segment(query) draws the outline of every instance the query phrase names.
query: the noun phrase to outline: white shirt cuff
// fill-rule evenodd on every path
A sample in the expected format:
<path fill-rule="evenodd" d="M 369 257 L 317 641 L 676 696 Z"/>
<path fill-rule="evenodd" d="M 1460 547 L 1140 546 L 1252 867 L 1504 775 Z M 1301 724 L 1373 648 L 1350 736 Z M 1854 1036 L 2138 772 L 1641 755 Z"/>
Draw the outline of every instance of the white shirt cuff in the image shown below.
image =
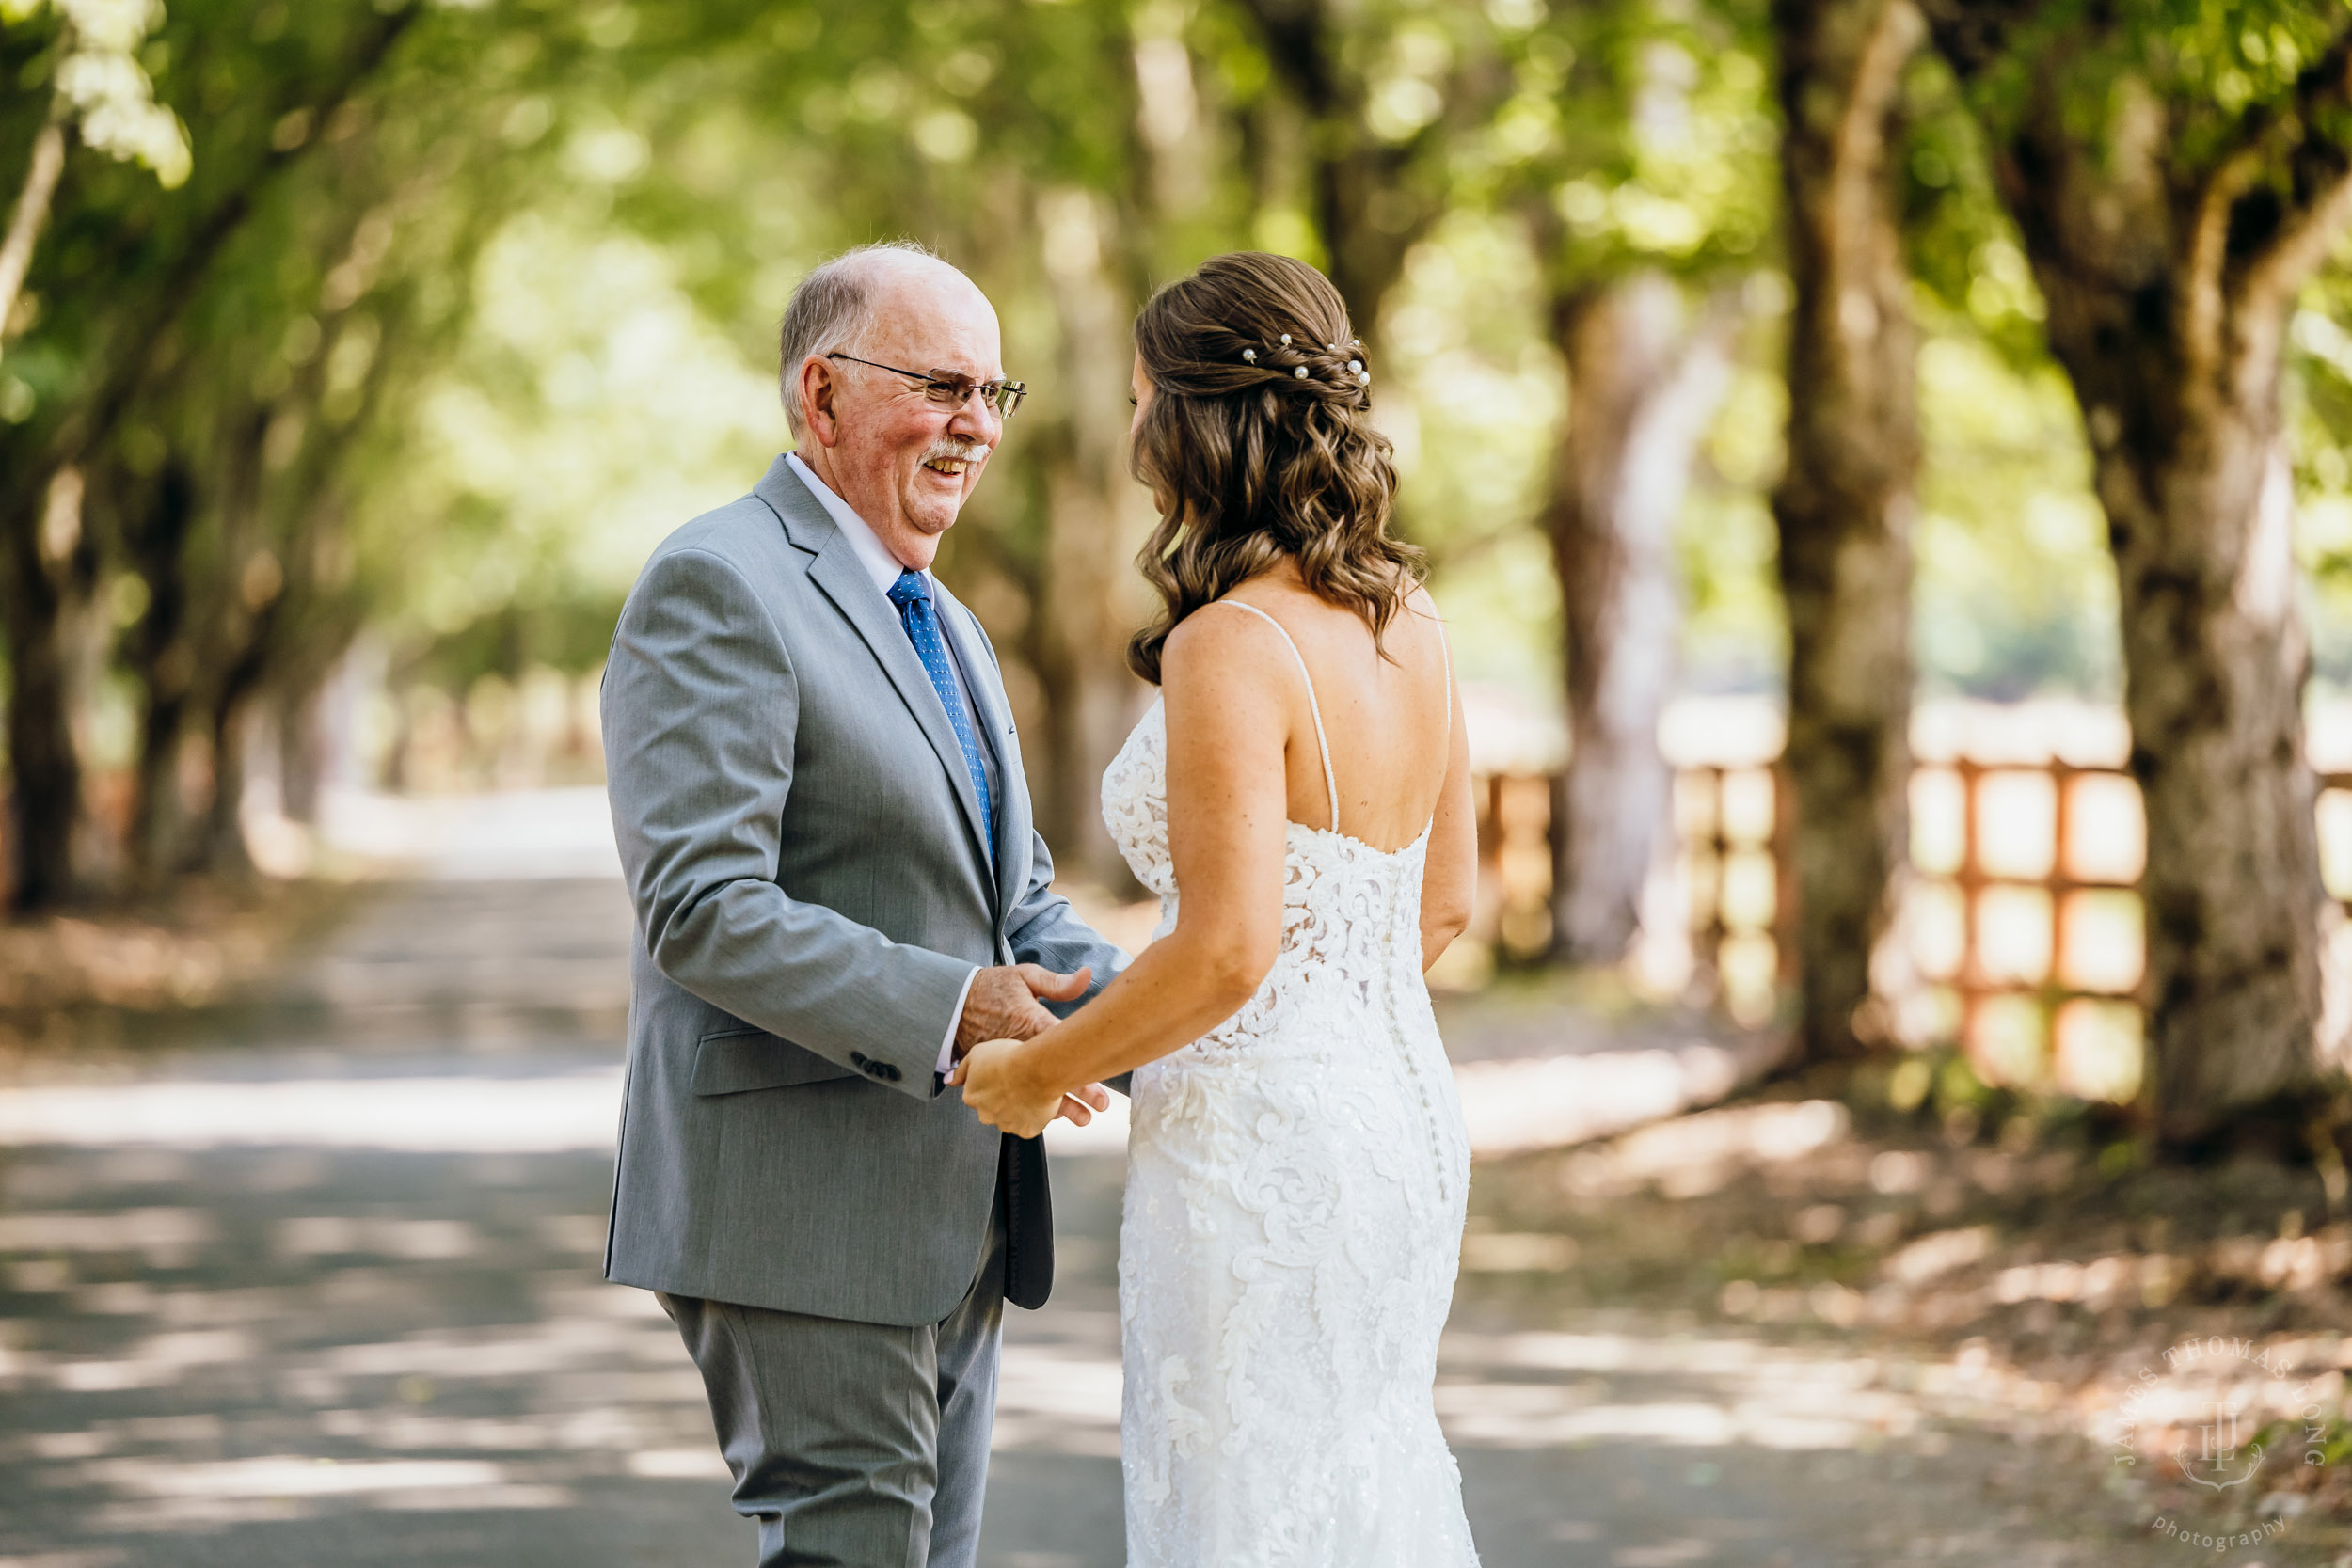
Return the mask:
<path fill-rule="evenodd" d="M 938 1054 L 935 1071 L 942 1079 L 950 1071 L 954 1064 L 954 1047 L 961 1018 L 971 988 L 979 971 L 977 967 L 968 975 L 951 1015 Z"/>

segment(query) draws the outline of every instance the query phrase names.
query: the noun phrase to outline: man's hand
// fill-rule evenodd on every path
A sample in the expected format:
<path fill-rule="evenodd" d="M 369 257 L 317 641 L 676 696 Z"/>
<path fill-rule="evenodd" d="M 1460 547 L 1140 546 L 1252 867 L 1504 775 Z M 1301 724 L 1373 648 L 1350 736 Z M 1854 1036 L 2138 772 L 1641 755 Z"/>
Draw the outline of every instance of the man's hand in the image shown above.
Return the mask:
<path fill-rule="evenodd" d="M 1089 1124 L 1095 1114 L 1108 1110 L 1110 1091 L 1101 1084 L 1089 1084 L 1064 1094 L 1057 1113 L 1057 1118 L 1069 1120 L 1073 1125 L 1082 1127 Z"/>
<path fill-rule="evenodd" d="M 1073 1001 L 1084 994 L 1090 981 L 1090 969 L 1084 968 L 1071 975 L 1058 974 L 1035 963 L 983 968 L 974 976 L 959 1023 L 954 1047 L 954 1055 L 960 1062 L 976 1043 L 993 1039 L 1027 1040 L 1057 1022 L 1056 1017 L 1040 1005 L 1039 998 L 1061 1002 Z"/>

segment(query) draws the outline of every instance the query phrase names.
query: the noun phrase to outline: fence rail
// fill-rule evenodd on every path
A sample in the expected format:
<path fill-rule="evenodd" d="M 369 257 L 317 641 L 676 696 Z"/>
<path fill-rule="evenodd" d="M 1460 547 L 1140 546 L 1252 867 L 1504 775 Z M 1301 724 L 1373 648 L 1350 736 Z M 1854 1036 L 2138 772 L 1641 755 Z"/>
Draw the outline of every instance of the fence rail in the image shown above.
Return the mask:
<path fill-rule="evenodd" d="M 2141 1020 L 2135 998 L 2144 971 L 2144 922 L 2137 890 L 2145 861 L 2145 818 L 2137 784 L 2123 768 L 2066 761 L 1988 761 L 1961 756 L 1920 762 L 1911 778 L 1911 874 L 1899 917 L 1899 945 L 1920 981 L 1901 1027 L 1907 1037 L 1960 1041 L 1987 1074 L 2003 1082 L 2046 1083 L 2097 1098 L 2127 1095 L 2137 1078 Z M 1768 1016 L 1793 975 L 1786 781 L 1772 763 L 1680 766 L 1673 791 L 1677 851 L 1667 897 L 1653 904 L 1687 911 L 1687 986 L 1752 1020 Z M 1502 963 L 1535 961 L 1549 947 L 1560 775 L 1500 774 L 1486 780 L 1480 796 L 1481 899 L 1477 929 Z M 2318 774 L 2318 828 L 2331 897 L 2352 907 L 2352 771 Z"/>

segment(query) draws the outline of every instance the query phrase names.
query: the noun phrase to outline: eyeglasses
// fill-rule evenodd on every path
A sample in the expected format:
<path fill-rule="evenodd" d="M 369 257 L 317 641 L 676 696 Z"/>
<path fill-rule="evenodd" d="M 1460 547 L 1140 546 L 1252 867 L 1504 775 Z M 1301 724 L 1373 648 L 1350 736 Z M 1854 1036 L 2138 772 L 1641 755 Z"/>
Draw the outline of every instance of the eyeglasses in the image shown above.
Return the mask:
<path fill-rule="evenodd" d="M 944 407 L 960 407 L 977 391 L 985 404 L 993 408 L 1000 419 L 1008 420 L 1015 414 L 1025 394 L 1025 383 L 1005 380 L 979 382 L 969 376 L 939 370 L 918 372 L 885 365 L 836 352 L 823 356 L 830 360 L 846 360 L 898 374 L 921 383 L 928 401 Z"/>

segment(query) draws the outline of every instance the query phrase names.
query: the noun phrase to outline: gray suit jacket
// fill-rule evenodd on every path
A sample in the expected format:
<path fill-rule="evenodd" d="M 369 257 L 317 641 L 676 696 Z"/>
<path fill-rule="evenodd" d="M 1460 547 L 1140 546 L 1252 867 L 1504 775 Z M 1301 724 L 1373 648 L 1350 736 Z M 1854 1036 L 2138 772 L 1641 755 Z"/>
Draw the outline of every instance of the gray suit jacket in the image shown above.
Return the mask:
<path fill-rule="evenodd" d="M 628 1066 L 606 1275 L 615 1282 L 821 1317 L 911 1326 L 945 1319 L 974 1282 L 1001 1181 L 1014 1251 L 1009 1297 L 1034 1306 L 1051 1281 L 1051 1234 L 1041 1149 L 983 1127 L 934 1073 L 937 1052 L 971 967 L 1032 960 L 1064 973 L 1091 964 L 1097 989 L 1127 961 L 1051 892 L 1052 861 L 1034 829 L 1020 752 L 993 649 L 970 611 L 942 591 L 938 616 L 973 689 L 975 727 L 994 751 L 1003 781 L 993 856 L 984 852 L 978 800 L 946 714 L 898 620 L 815 498 L 780 458 L 750 495 L 691 522 L 659 546 L 627 599 L 603 680 L 602 722 L 615 832 L 636 914 Z"/>

